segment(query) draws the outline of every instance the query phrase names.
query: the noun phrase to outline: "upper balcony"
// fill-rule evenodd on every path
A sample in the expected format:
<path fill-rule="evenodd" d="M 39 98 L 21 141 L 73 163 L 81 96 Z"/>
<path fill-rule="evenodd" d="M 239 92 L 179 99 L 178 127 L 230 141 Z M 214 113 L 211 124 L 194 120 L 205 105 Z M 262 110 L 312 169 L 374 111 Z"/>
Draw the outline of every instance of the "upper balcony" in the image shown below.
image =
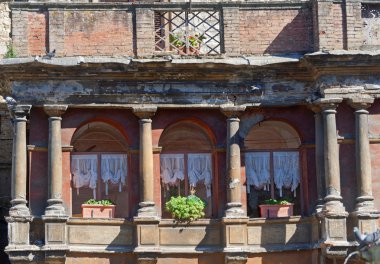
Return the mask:
<path fill-rule="evenodd" d="M 218 57 L 252 55 L 302 54 L 314 51 L 312 7 L 310 3 L 303 1 L 283 1 L 279 2 L 168 2 L 157 2 L 153 3 L 139 2 L 130 3 L 126 2 L 79 3 L 61 2 L 11 2 L 12 32 L 13 47 L 18 57 L 41 56 L 56 49 L 56 57 L 71 56 L 92 56 L 137 57 L 142 58 L 162 56 L 175 56 L 196 58 L 208 56 Z"/>

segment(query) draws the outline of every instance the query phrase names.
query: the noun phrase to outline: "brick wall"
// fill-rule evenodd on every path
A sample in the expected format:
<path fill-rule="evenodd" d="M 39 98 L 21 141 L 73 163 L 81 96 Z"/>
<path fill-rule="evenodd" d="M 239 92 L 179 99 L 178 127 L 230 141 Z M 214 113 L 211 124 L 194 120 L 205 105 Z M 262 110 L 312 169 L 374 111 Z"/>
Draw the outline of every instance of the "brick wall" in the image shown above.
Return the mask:
<path fill-rule="evenodd" d="M 133 55 L 133 37 L 132 14 L 125 11 L 63 11 L 37 12 L 17 11 L 12 12 L 13 19 L 12 28 L 12 34 L 17 54 L 21 57 L 39 55 L 43 55 L 48 51 L 57 50 L 57 55 L 64 56 L 90 55 L 117 56 Z"/>
<path fill-rule="evenodd" d="M 83 55 L 101 55 L 114 56 L 133 55 L 133 41 L 132 18 L 132 14 L 124 11 L 67 11 L 64 15 L 64 21 L 65 25 L 64 32 L 64 52 L 66 56 Z"/>
<path fill-rule="evenodd" d="M 33 56 L 38 55 L 45 54 L 46 52 L 47 30 L 46 32 L 47 12 L 29 12 L 28 15 L 28 54 Z"/>
<path fill-rule="evenodd" d="M 242 54 L 268 54 L 285 53 L 306 52 L 312 50 L 312 20 L 311 10 L 307 9 L 301 9 L 297 10 L 258 10 L 240 11 L 240 49 Z"/>

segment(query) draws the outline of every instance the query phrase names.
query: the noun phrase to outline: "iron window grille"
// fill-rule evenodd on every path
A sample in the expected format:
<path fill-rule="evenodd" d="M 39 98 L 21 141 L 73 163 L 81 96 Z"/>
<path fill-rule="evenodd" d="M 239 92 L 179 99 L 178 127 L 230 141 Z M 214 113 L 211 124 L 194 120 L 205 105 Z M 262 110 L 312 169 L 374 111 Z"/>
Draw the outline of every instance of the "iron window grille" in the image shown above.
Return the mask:
<path fill-rule="evenodd" d="M 221 41 L 220 12 L 215 10 L 209 11 L 155 11 L 155 50 L 159 53 L 167 53 L 183 55 L 217 55 L 221 53 Z"/>

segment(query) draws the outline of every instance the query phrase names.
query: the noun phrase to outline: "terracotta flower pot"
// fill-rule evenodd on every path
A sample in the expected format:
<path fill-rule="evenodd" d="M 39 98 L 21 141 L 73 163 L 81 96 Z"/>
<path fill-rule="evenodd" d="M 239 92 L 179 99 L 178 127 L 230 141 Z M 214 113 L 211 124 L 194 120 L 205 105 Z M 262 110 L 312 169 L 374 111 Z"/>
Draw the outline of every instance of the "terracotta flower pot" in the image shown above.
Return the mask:
<path fill-rule="evenodd" d="M 82 214 L 83 218 L 114 218 L 115 212 L 115 205 L 110 205 L 104 206 L 106 205 L 87 204 L 83 204 L 81 205 L 82 209 Z"/>
<path fill-rule="evenodd" d="M 259 205 L 260 209 L 260 213 L 261 217 L 265 218 L 269 218 L 288 217 L 293 216 L 293 204 L 282 205 L 280 204 L 269 205 L 267 204 L 262 204 L 264 205 Z"/>

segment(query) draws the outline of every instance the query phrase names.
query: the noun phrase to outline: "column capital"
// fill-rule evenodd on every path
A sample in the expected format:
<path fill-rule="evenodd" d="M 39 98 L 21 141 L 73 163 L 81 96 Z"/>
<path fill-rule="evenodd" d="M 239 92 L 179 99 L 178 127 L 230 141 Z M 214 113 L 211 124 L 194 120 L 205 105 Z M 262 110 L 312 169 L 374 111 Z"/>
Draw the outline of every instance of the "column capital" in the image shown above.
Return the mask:
<path fill-rule="evenodd" d="M 342 98 L 321 98 L 313 102 L 317 105 L 320 106 L 320 107 L 322 111 L 329 110 L 335 110 L 338 106 L 343 100 Z"/>
<path fill-rule="evenodd" d="M 13 112 L 13 116 L 16 120 L 19 119 L 25 119 L 25 121 L 30 112 L 32 106 L 30 105 L 16 105 L 12 111 Z"/>
<path fill-rule="evenodd" d="M 138 118 L 143 119 L 149 119 L 154 116 L 157 110 L 157 107 L 155 106 L 136 106 L 138 107 L 133 107 L 133 112 Z"/>
<path fill-rule="evenodd" d="M 58 105 L 54 104 L 54 105 L 47 104 L 43 106 L 43 108 L 46 114 L 50 117 L 60 117 L 64 114 L 68 107 L 68 105 Z"/>
<path fill-rule="evenodd" d="M 227 105 L 221 105 L 220 107 L 220 111 L 226 116 L 229 118 L 235 118 L 239 116 L 245 111 L 246 107 L 247 106 L 243 106 Z"/>
<path fill-rule="evenodd" d="M 374 98 L 370 97 L 357 97 L 353 98 L 350 98 L 348 102 L 349 102 L 350 106 L 356 110 L 364 110 L 368 108 L 373 104 L 374 100 Z"/>

